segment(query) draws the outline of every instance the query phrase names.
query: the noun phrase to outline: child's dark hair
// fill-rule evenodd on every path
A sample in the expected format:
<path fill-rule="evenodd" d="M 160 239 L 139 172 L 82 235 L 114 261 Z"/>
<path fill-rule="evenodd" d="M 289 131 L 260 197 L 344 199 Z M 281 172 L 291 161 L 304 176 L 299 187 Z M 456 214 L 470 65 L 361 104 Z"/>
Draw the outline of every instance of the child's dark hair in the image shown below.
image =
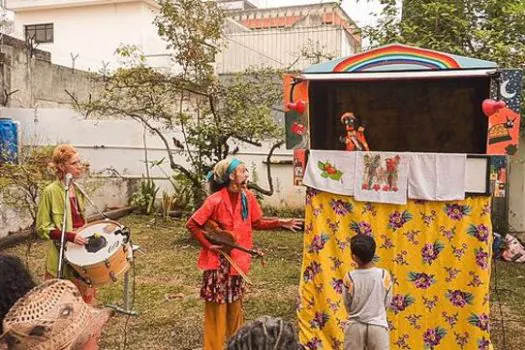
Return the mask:
<path fill-rule="evenodd" d="M 364 264 L 369 263 L 374 257 L 376 248 L 376 244 L 374 239 L 370 236 L 362 234 L 358 234 L 351 239 L 350 245 L 352 254 L 359 258 L 360 262 Z"/>

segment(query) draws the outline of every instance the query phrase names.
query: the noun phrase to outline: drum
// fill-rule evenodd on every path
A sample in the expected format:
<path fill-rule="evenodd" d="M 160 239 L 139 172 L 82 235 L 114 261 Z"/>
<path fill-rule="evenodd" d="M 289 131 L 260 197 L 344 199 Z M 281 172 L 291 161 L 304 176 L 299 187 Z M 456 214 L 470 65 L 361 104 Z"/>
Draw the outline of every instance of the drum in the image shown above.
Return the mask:
<path fill-rule="evenodd" d="M 89 284 L 93 286 L 98 286 L 117 281 L 117 278 L 128 270 L 133 257 L 133 253 L 129 240 L 129 231 L 123 226 L 116 221 L 108 220 L 103 220 L 90 223 L 76 232 L 87 239 L 88 243 L 84 246 L 77 245 L 67 241 L 64 256 L 69 265 Z"/>

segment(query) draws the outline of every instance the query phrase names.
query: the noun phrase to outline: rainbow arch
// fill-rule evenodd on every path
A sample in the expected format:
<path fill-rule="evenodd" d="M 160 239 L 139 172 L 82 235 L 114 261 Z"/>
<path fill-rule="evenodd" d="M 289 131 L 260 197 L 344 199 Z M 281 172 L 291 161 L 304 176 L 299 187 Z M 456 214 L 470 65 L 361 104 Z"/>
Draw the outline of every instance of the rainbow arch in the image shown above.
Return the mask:
<path fill-rule="evenodd" d="M 453 57 L 439 52 L 396 44 L 391 45 L 354 55 L 347 58 L 340 62 L 334 67 L 333 72 L 359 72 L 366 71 L 373 68 L 390 65 L 407 64 L 413 66 L 419 66 L 423 70 L 436 70 L 457 69 L 461 68 L 459 63 Z"/>

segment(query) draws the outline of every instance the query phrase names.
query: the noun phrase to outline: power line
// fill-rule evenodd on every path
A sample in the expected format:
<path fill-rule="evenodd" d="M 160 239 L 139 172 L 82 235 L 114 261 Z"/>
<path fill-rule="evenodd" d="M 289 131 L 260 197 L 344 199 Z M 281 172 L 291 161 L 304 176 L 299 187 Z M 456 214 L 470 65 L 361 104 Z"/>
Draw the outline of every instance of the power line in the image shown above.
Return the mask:
<path fill-rule="evenodd" d="M 272 57 L 271 57 L 264 53 L 258 50 L 248 46 L 244 44 L 229 37 L 226 37 L 226 39 L 235 43 L 245 48 L 258 54 L 271 60 L 284 66 L 286 65 L 282 62 Z"/>

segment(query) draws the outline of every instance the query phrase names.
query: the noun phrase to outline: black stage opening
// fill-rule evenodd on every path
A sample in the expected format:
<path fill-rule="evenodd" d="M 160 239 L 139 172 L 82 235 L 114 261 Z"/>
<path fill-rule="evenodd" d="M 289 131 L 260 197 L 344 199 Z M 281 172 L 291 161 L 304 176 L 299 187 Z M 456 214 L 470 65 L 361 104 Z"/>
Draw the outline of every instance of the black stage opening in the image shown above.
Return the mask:
<path fill-rule="evenodd" d="M 471 77 L 466 78 L 415 79 L 407 80 L 342 81 L 310 81 L 309 95 L 310 107 L 310 122 L 311 148 L 325 150 L 344 150 L 344 145 L 338 139 L 346 133 L 339 117 L 345 112 L 352 112 L 367 123 L 365 134 L 371 151 L 395 151 L 486 154 L 486 141 L 488 120 L 481 110 L 482 101 L 489 97 L 490 77 Z"/>

